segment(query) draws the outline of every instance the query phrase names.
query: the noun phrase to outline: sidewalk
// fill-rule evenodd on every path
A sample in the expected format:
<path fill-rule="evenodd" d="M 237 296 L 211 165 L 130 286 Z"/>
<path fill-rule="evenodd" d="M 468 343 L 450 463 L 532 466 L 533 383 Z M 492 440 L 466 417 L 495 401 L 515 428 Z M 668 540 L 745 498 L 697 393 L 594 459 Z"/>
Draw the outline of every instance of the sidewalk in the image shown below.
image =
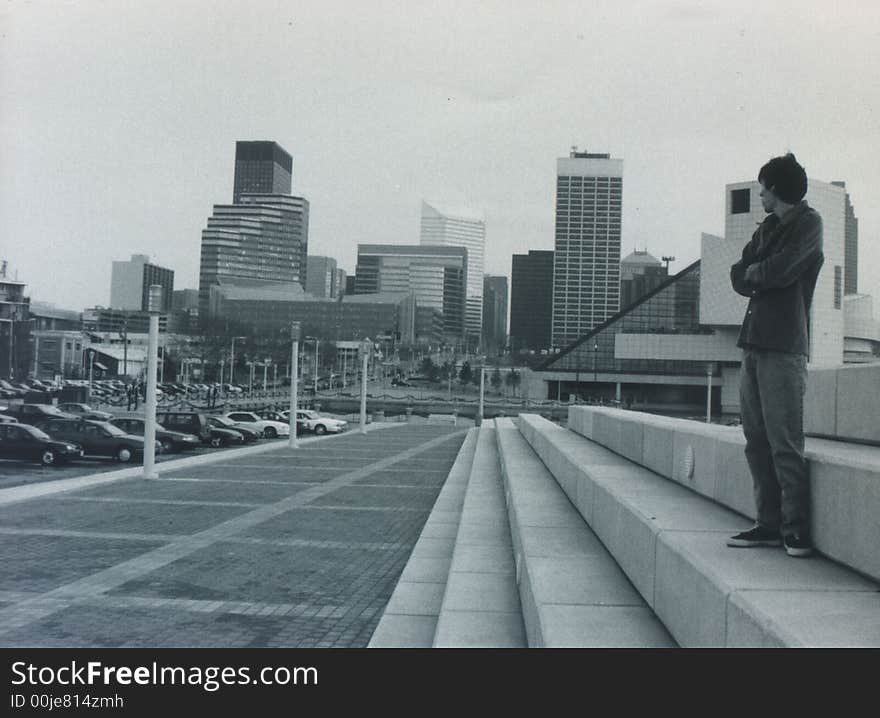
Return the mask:
<path fill-rule="evenodd" d="M 219 454 L 216 461 L 166 470 L 158 480 L 127 478 L 0 505 L 0 645 L 86 647 L 261 647 L 366 646 L 462 443 L 465 432 L 449 425 L 400 425 L 364 435 L 353 433 L 287 448 L 230 457 Z"/>

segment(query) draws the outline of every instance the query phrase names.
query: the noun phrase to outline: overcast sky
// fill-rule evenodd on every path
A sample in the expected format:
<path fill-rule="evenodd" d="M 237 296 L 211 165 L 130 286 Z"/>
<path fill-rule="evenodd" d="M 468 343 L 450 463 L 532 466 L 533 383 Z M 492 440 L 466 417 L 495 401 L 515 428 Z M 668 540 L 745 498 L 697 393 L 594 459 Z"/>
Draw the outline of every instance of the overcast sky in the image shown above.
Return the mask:
<path fill-rule="evenodd" d="M 214 204 L 231 202 L 235 140 L 277 140 L 294 158 L 294 192 L 311 202 L 309 253 L 333 255 L 351 273 L 358 243 L 418 243 L 421 198 L 480 209 L 487 218 L 486 271 L 510 275 L 511 253 L 553 248 L 556 157 L 567 156 L 571 146 L 624 158 L 623 255 L 636 247 L 677 256 L 673 271 L 698 258 L 701 232 L 724 234 L 724 184 L 754 178 L 766 159 L 792 149 L 813 179 L 846 181 L 860 224 L 860 291 L 871 291 L 880 306 L 880 82 L 880 4 L 873 0 L 555 1 L 454 1 L 116 0 L 5 0 L 0 15 L 0 252 L 34 299 L 74 309 L 109 303 L 111 262 L 140 252 L 175 270 L 175 288 L 197 287 L 201 232 Z"/>

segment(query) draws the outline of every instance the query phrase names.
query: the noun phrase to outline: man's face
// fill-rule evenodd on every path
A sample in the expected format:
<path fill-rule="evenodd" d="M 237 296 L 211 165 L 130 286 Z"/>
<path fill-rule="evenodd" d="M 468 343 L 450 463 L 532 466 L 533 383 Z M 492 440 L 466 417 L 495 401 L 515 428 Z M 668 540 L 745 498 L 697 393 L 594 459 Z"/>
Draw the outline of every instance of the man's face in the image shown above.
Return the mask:
<path fill-rule="evenodd" d="M 766 187 L 763 181 L 759 183 L 761 188 L 759 195 L 761 199 L 763 207 L 766 213 L 772 213 L 775 209 L 778 203 L 778 199 L 770 188 Z"/>

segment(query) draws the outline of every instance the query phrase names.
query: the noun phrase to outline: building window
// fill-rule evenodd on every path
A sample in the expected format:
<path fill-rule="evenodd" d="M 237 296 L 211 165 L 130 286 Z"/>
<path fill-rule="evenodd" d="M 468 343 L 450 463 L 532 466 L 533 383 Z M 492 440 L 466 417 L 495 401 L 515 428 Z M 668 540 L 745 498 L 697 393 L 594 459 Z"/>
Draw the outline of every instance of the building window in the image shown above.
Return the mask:
<path fill-rule="evenodd" d="M 841 309 L 842 297 L 842 270 L 841 266 L 837 265 L 834 268 L 834 309 Z"/>
<path fill-rule="evenodd" d="M 750 188 L 731 190 L 731 214 L 749 213 L 750 209 Z"/>

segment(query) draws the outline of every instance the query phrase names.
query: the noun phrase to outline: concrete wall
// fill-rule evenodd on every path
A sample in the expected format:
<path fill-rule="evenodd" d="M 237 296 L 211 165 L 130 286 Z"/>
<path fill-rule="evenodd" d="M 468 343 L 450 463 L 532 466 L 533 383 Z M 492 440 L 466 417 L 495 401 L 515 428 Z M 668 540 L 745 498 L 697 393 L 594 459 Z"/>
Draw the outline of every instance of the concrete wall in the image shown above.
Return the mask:
<path fill-rule="evenodd" d="M 805 431 L 808 435 L 832 438 L 847 441 L 880 444 L 880 363 L 860 365 L 848 365 L 831 368 L 810 370 L 807 390 L 804 401 L 804 419 Z"/>

